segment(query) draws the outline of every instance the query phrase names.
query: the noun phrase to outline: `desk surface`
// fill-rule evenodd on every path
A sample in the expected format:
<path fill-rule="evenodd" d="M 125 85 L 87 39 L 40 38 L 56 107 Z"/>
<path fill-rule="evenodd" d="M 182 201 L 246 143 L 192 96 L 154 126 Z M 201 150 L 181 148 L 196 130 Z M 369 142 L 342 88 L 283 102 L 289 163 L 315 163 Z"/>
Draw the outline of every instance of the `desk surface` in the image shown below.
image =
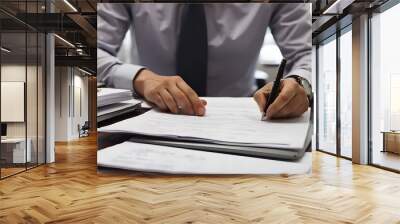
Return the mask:
<path fill-rule="evenodd" d="M 1 139 L 1 143 L 16 143 L 25 142 L 25 138 L 4 138 L 6 139 Z M 28 138 L 27 140 L 29 141 L 30 139 Z"/>
<path fill-rule="evenodd" d="M 39 222 L 87 223 L 88 220 L 98 223 L 257 223 L 397 223 L 400 219 L 400 193 L 400 175 L 368 166 L 352 165 L 350 161 L 338 158 L 319 152 L 314 152 L 313 165 L 313 173 L 309 175 L 291 176 L 253 176 L 249 175 L 235 176 L 181 176 L 140 173 L 98 174 L 96 167 L 96 137 L 92 136 L 72 142 L 56 144 L 56 163 L 42 166 L 10 178 L 0 181 L 0 223 Z"/>
<path fill-rule="evenodd" d="M 400 131 L 381 131 L 381 133 L 388 134 L 400 134 Z"/>

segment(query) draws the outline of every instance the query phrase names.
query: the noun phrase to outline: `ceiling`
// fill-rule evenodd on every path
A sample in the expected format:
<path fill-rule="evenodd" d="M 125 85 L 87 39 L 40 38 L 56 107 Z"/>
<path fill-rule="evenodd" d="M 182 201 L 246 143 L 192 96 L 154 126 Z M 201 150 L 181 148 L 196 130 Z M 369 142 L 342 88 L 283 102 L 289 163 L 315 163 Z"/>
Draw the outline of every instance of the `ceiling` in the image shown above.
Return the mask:
<path fill-rule="evenodd" d="M 313 11 L 312 23 L 313 43 L 315 44 L 335 34 L 338 29 L 342 29 L 352 23 L 352 18 L 366 12 L 374 10 L 389 1 L 387 0 L 317 0 L 313 2 Z"/>
<path fill-rule="evenodd" d="M 96 33 L 97 20 L 96 15 L 96 0 L 47 0 L 47 6 L 45 0 L 0 0 L 0 25 L 2 32 L 2 45 L 11 50 L 7 55 L 8 60 L 17 61 L 24 61 L 25 57 L 30 58 L 35 58 L 38 50 L 37 44 L 31 43 L 31 39 L 39 33 L 52 32 L 58 35 L 55 41 L 56 65 L 63 64 L 78 66 L 96 73 L 96 42 L 97 38 Z M 6 54 L 2 51 L 2 55 Z M 7 57 L 3 57 L 3 61 Z M 51 10 L 52 13 L 47 13 Z M 72 62 L 77 64 L 70 64 Z"/>

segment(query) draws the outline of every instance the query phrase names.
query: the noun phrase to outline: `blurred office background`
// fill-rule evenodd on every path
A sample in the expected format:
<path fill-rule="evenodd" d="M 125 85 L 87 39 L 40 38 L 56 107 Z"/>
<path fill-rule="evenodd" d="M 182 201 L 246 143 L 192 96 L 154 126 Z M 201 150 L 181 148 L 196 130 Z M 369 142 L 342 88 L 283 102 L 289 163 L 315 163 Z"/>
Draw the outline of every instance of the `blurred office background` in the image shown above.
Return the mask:
<path fill-rule="evenodd" d="M 95 113 L 96 81 L 96 1 L 78 1 L 70 5 L 68 1 L 24 0 L 0 0 L 0 39 L 1 53 L 0 57 L 1 107 L 0 175 L 1 179 L 32 168 L 48 162 L 54 162 L 54 145 L 56 141 L 63 144 L 81 137 L 83 127 L 87 126 L 91 119 L 95 119 L 95 115 L 90 118 L 90 112 Z M 96 126 L 92 126 L 92 131 L 96 130 Z M 91 102 L 95 107 L 90 107 Z"/>

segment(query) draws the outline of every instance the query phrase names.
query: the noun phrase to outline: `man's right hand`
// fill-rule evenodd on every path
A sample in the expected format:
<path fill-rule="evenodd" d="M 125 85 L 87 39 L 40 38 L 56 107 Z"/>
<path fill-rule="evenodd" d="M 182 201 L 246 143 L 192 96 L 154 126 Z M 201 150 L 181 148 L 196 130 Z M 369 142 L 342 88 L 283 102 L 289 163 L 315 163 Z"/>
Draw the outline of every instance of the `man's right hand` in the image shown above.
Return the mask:
<path fill-rule="evenodd" d="M 179 76 L 164 76 L 158 75 L 147 69 L 144 69 L 138 73 L 133 82 L 133 86 L 136 92 L 155 105 L 164 111 L 168 111 L 177 114 L 181 114 L 201 116 L 205 115 L 205 105 L 208 103 L 204 100 L 200 99 L 194 90 Z"/>

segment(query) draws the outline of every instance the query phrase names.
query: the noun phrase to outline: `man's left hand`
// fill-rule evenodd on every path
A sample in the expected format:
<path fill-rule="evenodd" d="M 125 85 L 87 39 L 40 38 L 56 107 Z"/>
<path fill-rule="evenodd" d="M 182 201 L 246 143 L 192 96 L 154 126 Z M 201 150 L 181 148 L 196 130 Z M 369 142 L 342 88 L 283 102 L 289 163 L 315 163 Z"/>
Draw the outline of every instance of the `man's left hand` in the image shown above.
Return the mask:
<path fill-rule="evenodd" d="M 305 89 L 293 78 L 289 78 L 281 80 L 280 92 L 278 96 L 272 104 L 271 104 L 266 112 L 267 119 L 284 118 L 289 118 L 301 116 L 305 112 L 308 110 L 309 102 Z M 270 82 L 256 92 L 253 97 L 257 103 L 261 112 L 264 113 L 264 109 L 270 92 L 272 91 L 273 82 Z"/>

